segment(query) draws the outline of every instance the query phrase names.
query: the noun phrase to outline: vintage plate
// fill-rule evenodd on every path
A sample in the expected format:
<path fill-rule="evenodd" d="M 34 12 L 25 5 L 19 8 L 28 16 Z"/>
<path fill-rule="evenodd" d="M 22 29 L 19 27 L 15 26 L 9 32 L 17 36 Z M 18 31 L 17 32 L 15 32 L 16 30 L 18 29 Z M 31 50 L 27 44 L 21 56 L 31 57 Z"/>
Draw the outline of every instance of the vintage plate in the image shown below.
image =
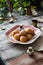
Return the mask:
<path fill-rule="evenodd" d="M 35 33 L 35 34 L 32 39 L 27 42 L 22 43 L 22 42 L 15 40 L 11 34 L 14 30 L 20 27 L 20 25 L 17 25 L 15 26 L 6 32 L 6 34 L 7 38 L 11 41 L 10 42 L 14 43 L 18 44 L 16 43 L 21 44 L 30 44 L 34 42 L 41 34 L 41 33 L 40 29 L 36 28 L 32 25 L 26 26 L 27 25 L 23 25 L 24 28 L 29 27 L 33 29 L 34 29 Z"/>

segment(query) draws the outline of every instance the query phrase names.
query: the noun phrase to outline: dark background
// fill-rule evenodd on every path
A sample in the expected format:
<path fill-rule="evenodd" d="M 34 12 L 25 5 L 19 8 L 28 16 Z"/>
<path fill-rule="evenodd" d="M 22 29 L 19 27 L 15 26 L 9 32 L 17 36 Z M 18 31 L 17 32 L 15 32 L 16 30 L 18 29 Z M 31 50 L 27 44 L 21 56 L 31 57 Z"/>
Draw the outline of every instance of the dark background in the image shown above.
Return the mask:
<path fill-rule="evenodd" d="M 35 2 L 32 2 L 32 5 L 36 5 L 39 10 L 41 10 L 39 9 L 43 10 L 43 0 L 35 0 Z"/>

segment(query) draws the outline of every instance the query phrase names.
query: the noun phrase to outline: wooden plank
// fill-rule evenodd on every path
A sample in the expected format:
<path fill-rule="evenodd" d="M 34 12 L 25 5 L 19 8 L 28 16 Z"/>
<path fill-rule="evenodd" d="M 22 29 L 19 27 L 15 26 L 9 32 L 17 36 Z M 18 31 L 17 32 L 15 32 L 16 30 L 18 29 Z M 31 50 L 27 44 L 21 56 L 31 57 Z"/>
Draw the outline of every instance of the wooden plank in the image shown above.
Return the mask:
<path fill-rule="evenodd" d="M 18 57 L 15 59 L 14 58 L 10 60 L 6 63 L 8 63 L 8 65 L 43 65 L 43 54 L 36 52 L 35 52 L 33 56 L 29 56 L 28 54 L 23 54 Z"/>

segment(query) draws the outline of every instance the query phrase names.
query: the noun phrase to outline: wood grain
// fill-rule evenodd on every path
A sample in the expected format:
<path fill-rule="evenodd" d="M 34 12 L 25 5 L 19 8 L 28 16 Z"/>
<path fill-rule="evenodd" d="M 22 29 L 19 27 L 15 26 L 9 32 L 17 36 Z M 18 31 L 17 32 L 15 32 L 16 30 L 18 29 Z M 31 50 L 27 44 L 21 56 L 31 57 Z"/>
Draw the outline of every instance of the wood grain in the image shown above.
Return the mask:
<path fill-rule="evenodd" d="M 35 52 L 33 56 L 29 56 L 28 54 L 23 54 L 18 57 L 15 59 L 10 60 L 8 61 L 9 65 L 43 65 L 43 54 L 36 52 Z"/>

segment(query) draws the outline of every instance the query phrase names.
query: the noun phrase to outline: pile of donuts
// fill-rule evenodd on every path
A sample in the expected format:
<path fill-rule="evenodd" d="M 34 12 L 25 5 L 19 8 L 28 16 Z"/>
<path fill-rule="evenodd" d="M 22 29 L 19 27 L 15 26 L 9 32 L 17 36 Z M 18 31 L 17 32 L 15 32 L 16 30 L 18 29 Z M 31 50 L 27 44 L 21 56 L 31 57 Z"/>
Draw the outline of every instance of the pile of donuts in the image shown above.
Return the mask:
<path fill-rule="evenodd" d="M 25 28 L 20 30 L 19 29 L 15 29 L 12 33 L 14 39 L 21 42 L 26 42 L 32 39 L 35 34 L 34 30 L 33 30 L 29 28 Z"/>

